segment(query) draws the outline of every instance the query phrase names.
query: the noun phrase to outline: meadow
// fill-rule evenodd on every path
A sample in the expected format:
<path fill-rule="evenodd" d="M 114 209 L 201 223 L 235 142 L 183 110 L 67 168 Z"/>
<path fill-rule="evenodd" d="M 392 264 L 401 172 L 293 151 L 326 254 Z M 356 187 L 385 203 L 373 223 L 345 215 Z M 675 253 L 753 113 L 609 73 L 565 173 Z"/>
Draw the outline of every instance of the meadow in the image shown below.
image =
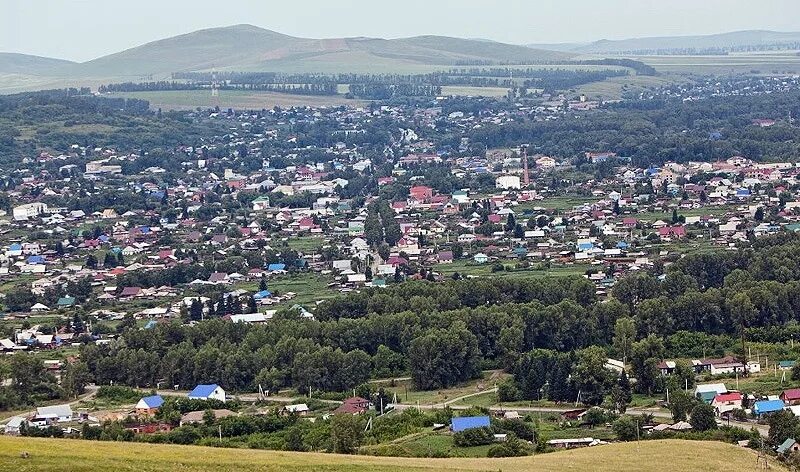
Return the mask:
<path fill-rule="evenodd" d="M 89 442 L 80 440 L 24 438 L 0 436 L 0 470 L 23 472 L 86 472 L 100 470 L 150 472 L 180 470 L 186 472 L 225 471 L 245 472 L 256 471 L 324 471 L 335 472 L 376 471 L 380 472 L 409 471 L 531 471 L 546 472 L 570 470 L 583 471 L 662 472 L 667 464 L 671 472 L 705 471 L 710 472 L 726 472 L 736 470 L 753 470 L 758 459 L 753 451 L 725 443 L 676 440 L 659 440 L 616 444 L 517 458 L 492 459 L 484 458 L 451 458 L 445 459 L 380 457 L 214 448 L 208 447 L 108 442 Z M 770 471 L 785 472 L 786 468 L 771 460 Z"/>

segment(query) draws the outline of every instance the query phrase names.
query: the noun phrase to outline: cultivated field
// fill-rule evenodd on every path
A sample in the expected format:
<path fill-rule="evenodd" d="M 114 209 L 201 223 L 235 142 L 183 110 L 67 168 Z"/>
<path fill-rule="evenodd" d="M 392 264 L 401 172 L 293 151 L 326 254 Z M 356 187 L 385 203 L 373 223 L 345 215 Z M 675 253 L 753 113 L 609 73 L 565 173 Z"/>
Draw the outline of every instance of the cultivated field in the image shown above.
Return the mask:
<path fill-rule="evenodd" d="M 252 471 L 462 471 L 584 471 L 647 472 L 730 471 L 753 470 L 757 463 L 754 451 L 722 443 L 673 440 L 645 441 L 638 443 L 623 443 L 520 458 L 495 459 L 475 458 L 436 459 L 354 456 L 328 454 L 212 448 L 207 447 L 108 442 L 91 442 L 79 440 L 0 437 L 0 470 L 22 472 L 34 471 L 43 472 L 67 471 L 76 472 L 104 470 L 148 472 L 180 470 L 186 472 L 225 471 L 245 472 Z M 781 472 L 788 470 L 773 462 L 770 470 Z M 30 457 L 22 458 L 21 452 L 28 452 Z"/>
<path fill-rule="evenodd" d="M 674 73 L 713 74 L 744 73 L 751 73 L 755 71 L 762 74 L 779 73 L 800 73 L 800 55 L 795 51 L 781 51 L 773 53 L 735 53 L 723 56 L 642 56 L 634 58 L 652 66 L 659 72 Z"/>
<path fill-rule="evenodd" d="M 308 106 L 338 106 L 342 105 L 359 106 L 363 105 L 365 101 L 347 99 L 342 96 L 316 96 L 298 95 L 261 91 L 221 90 L 218 98 L 213 98 L 208 90 L 188 90 L 186 91 L 160 91 L 130 92 L 110 94 L 109 96 L 143 99 L 149 101 L 152 109 L 160 108 L 164 110 L 190 110 L 198 107 L 205 108 L 213 107 L 218 105 L 223 110 L 228 108 L 249 109 L 270 109 L 275 107 Z"/>

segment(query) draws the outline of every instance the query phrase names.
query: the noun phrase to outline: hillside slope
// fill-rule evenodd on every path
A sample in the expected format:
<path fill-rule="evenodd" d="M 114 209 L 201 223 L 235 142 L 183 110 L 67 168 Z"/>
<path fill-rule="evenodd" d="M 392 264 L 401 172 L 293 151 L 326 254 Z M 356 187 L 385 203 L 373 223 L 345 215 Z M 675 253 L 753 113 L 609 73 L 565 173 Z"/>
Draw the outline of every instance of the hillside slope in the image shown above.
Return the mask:
<path fill-rule="evenodd" d="M 435 36 L 394 39 L 364 38 L 343 38 L 315 39 L 294 37 L 249 25 L 237 25 L 228 27 L 206 29 L 149 43 L 73 66 L 68 74 L 82 77 L 99 76 L 139 77 L 149 75 L 166 76 L 173 72 L 208 70 L 266 71 L 283 70 L 317 72 L 326 63 L 334 63 L 342 70 L 359 70 L 366 64 L 376 63 L 385 65 L 389 63 L 431 65 L 451 65 L 476 62 L 497 63 L 527 63 L 571 57 L 569 53 L 537 50 L 521 46 L 475 40 Z"/>
<path fill-rule="evenodd" d="M 728 472 L 738 470 L 752 470 L 757 462 L 753 451 L 722 443 L 673 440 L 645 441 L 638 443 L 622 443 L 520 458 L 490 459 L 436 459 L 354 456 L 313 453 L 302 453 L 131 443 L 105 442 L 92 442 L 77 440 L 0 437 L 0 470 L 49 472 L 60 471 L 76 472 L 102 470 L 149 472 L 179 470 L 186 472 L 225 471 L 237 472 L 262 471 L 306 471 L 315 470 L 338 471 L 493 471 L 502 470 L 551 472 L 568 470 L 572 471 L 659 472 L 666 470 L 677 472 L 701 470 L 707 472 Z M 770 470 L 783 472 L 787 470 L 773 462 Z M 21 458 L 22 451 L 30 453 L 28 458 Z"/>
<path fill-rule="evenodd" d="M 70 61 L 45 57 L 14 53 L 0 53 L 0 72 L 8 74 L 47 75 L 53 75 L 63 68 L 76 64 Z"/>

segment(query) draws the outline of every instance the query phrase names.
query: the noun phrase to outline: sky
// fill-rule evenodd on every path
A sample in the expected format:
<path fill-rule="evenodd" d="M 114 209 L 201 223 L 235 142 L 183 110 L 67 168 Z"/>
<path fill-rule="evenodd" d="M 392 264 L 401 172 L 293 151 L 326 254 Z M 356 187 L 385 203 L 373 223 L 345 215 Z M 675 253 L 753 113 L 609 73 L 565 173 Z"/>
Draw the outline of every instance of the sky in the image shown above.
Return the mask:
<path fill-rule="evenodd" d="M 80 61 L 88 60 L 156 40 L 205 28 L 247 23 L 295 36 L 318 38 L 362 36 L 392 38 L 428 34 L 489 39 L 515 44 L 576 42 L 649 36 L 708 34 L 748 29 L 766 29 L 780 31 L 800 31 L 800 0 L 406 0 L 396 1 L 374 0 L 127 0 L 2 0 L 0 7 L 0 50 Z"/>

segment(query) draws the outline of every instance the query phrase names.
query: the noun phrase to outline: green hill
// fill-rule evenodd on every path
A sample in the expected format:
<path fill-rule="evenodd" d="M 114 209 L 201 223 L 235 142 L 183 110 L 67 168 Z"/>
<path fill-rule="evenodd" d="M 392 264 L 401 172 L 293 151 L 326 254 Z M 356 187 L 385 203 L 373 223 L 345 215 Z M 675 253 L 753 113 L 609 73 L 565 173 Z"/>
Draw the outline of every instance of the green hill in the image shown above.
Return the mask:
<path fill-rule="evenodd" d="M 534 63 L 546 60 L 557 60 L 572 57 L 571 53 L 539 50 L 511 44 L 437 36 L 425 36 L 396 39 L 364 38 L 343 38 L 315 39 L 294 37 L 249 25 L 237 25 L 228 27 L 206 29 L 149 43 L 79 64 L 53 64 L 51 74 L 68 77 L 119 77 L 134 80 L 152 75 L 156 78 L 168 77 L 172 72 L 219 70 L 252 71 L 323 72 L 340 72 L 399 71 L 428 70 L 425 66 L 450 66 L 467 63 Z M 5 72 L 0 62 L 0 73 Z"/>
<path fill-rule="evenodd" d="M 290 452 L 111 442 L 91 442 L 79 440 L 0 437 L 0 470 L 49 472 L 60 471 L 77 472 L 103 470 L 148 472 L 181 470 L 187 472 L 222 471 L 240 472 L 259 471 L 419 471 L 535 471 L 540 472 L 569 471 L 660 472 L 686 472 L 691 471 L 722 472 L 753 470 L 756 465 L 756 456 L 753 451 L 723 443 L 674 440 L 644 441 L 640 443 L 621 443 L 519 458 L 491 459 L 438 459 L 354 456 L 314 453 L 294 453 Z M 772 461 L 770 471 L 785 472 L 785 468 Z M 26 458 L 20 457 L 24 451 L 30 455 Z"/>
<path fill-rule="evenodd" d="M 8 74 L 49 75 L 61 68 L 68 67 L 75 64 L 69 61 L 38 56 L 13 53 L 0 53 L 0 72 Z"/>

